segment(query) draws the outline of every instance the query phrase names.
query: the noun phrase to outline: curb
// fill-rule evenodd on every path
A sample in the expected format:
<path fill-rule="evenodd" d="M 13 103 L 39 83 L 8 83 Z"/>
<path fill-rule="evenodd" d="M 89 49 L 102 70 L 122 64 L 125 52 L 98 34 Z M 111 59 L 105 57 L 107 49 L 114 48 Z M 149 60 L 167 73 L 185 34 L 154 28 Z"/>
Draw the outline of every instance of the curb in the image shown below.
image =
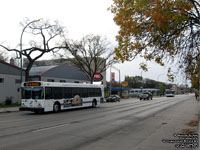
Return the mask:
<path fill-rule="evenodd" d="M 0 113 L 6 113 L 19 112 L 19 107 L 16 107 L 12 108 L 0 108 Z"/>
<path fill-rule="evenodd" d="M 200 113 L 198 116 L 198 128 L 197 126 L 198 133 L 197 131 L 198 135 L 198 141 L 200 141 L 199 138 L 200 140 Z M 200 150 L 200 146 L 198 146 L 198 150 Z"/>

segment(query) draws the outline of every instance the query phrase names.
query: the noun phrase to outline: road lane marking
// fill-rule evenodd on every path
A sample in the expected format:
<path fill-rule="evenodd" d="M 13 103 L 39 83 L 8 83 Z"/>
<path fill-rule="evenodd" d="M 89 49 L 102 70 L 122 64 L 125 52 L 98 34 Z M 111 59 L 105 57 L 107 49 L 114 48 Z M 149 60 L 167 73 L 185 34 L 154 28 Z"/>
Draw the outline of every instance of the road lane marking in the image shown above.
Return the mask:
<path fill-rule="evenodd" d="M 61 127 L 68 125 L 70 124 L 61 124 L 63 125 L 59 125 L 48 127 L 43 128 L 34 130 L 32 132 L 34 133 L 48 130 Z"/>
<path fill-rule="evenodd" d="M 24 121 L 24 119 L 20 119 L 22 120 L 12 120 L 4 121 L 0 121 L 0 124 L 3 124 L 12 123 Z"/>

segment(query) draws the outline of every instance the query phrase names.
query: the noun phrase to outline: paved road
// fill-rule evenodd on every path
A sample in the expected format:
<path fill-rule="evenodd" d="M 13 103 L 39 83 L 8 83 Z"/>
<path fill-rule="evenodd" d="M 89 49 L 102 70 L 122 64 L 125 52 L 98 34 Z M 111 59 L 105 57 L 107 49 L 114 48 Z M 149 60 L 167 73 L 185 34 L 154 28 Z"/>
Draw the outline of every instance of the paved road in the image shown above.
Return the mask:
<path fill-rule="evenodd" d="M 112 103 L 105 103 L 97 108 L 92 108 L 75 110 L 65 111 L 56 114 L 54 113 L 47 113 L 40 115 L 29 112 L 4 113 L 0 114 L 0 150 L 34 150 L 38 149 L 45 150 L 98 150 L 108 150 L 113 149 L 117 150 L 132 149 L 148 149 L 145 145 L 153 144 L 151 141 L 155 142 L 154 145 L 157 143 L 161 144 L 162 137 L 159 137 L 152 139 L 151 136 L 157 132 L 158 136 L 161 134 L 157 129 L 166 124 L 171 118 L 167 117 L 163 119 L 163 115 L 166 116 L 165 112 L 169 113 L 179 109 L 183 111 L 181 108 L 187 107 L 196 108 L 198 104 L 191 95 L 185 95 L 181 96 L 177 96 L 174 98 L 155 98 L 151 101 L 141 101 L 134 99 L 124 100 L 120 102 Z M 165 144 L 163 149 L 174 148 L 169 144 Z M 149 149 L 157 149 L 155 148 L 149 147 Z M 155 115 L 158 115 L 155 121 Z M 192 115 L 188 111 L 188 115 Z M 194 112 L 191 113 L 194 117 Z M 141 143 L 144 143 L 142 148 Z M 166 135 L 171 133 L 164 133 Z M 163 114 L 162 116 L 157 114 Z"/>

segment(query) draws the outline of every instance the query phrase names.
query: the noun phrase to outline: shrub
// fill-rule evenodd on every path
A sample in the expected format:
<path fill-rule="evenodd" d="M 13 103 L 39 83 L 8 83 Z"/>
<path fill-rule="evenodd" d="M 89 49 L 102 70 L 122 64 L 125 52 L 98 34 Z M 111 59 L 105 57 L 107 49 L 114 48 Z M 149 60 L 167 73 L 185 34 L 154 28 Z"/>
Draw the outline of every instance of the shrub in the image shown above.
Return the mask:
<path fill-rule="evenodd" d="M 12 96 L 8 97 L 6 97 L 5 104 L 6 105 L 11 105 L 12 103 Z"/>

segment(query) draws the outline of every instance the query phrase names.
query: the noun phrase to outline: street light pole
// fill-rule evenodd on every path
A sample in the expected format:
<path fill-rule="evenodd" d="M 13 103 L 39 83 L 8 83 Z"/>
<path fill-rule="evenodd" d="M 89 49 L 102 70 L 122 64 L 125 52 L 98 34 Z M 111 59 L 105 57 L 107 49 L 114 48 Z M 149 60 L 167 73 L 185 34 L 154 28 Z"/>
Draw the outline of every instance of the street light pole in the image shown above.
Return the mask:
<path fill-rule="evenodd" d="M 112 80 L 111 72 L 112 64 L 110 67 L 110 95 L 111 97 L 112 88 L 111 90 L 112 86 L 111 80 Z"/>
<path fill-rule="evenodd" d="M 22 71 L 23 70 L 22 67 L 23 67 L 22 64 L 22 40 L 23 34 L 26 28 L 31 24 L 35 22 L 41 21 L 43 19 L 37 19 L 39 20 L 34 20 L 30 22 L 23 28 L 20 39 L 20 78 L 21 84 L 23 82 Z"/>
<path fill-rule="evenodd" d="M 199 98 L 200 96 L 200 69 L 199 71 L 198 78 L 199 90 Z M 200 98 L 199 99 L 200 101 Z"/>
<path fill-rule="evenodd" d="M 142 80 L 141 85 L 141 92 L 142 94 L 143 86 L 143 79 L 142 74 L 143 70 L 141 70 L 141 82 Z"/>
<path fill-rule="evenodd" d="M 120 96 L 122 96 L 121 83 L 121 78 L 120 69 L 117 68 L 113 66 L 111 66 L 111 67 L 119 72 L 119 80 L 120 92 Z"/>
<path fill-rule="evenodd" d="M 122 97 L 122 88 L 121 81 L 121 77 L 120 68 L 119 71 L 119 78 L 120 90 L 120 97 Z"/>

